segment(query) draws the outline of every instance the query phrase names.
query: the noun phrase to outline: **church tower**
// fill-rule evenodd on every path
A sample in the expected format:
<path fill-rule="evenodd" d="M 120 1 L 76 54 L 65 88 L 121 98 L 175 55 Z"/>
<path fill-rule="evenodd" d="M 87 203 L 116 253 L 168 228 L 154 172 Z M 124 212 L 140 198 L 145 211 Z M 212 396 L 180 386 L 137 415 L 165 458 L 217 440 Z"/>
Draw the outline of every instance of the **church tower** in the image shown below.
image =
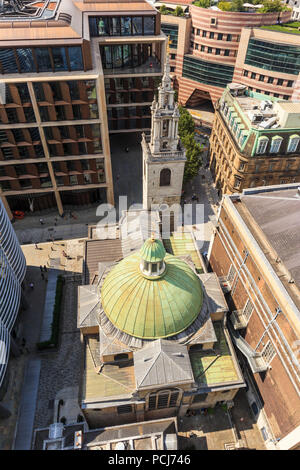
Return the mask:
<path fill-rule="evenodd" d="M 144 209 L 150 210 L 151 206 L 165 204 L 171 205 L 176 203 L 180 205 L 184 168 L 186 159 L 184 150 L 181 146 L 180 140 L 178 134 L 179 111 L 178 106 L 174 99 L 175 92 L 172 88 L 170 74 L 169 51 L 167 51 L 164 73 L 161 85 L 158 89 L 158 100 L 154 99 L 151 108 L 152 121 L 151 124 L 151 136 L 142 135 L 143 165 L 143 205 Z"/>

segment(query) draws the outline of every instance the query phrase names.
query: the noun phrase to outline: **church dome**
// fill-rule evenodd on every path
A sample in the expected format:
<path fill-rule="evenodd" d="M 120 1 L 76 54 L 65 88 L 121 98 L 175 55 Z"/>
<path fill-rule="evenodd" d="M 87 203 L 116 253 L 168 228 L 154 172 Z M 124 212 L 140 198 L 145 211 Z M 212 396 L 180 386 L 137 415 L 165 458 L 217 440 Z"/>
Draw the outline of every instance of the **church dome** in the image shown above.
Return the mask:
<path fill-rule="evenodd" d="M 186 262 L 166 253 L 160 240 L 149 239 L 144 244 L 140 251 L 125 258 L 112 269 L 105 279 L 101 291 L 101 301 L 104 312 L 113 325 L 120 330 L 132 336 L 144 339 L 155 339 L 173 336 L 183 331 L 192 324 L 197 317 L 202 307 L 203 297 L 200 281 L 196 275 Z M 144 261 L 147 265 L 153 263 L 163 264 L 163 269 L 158 269 L 156 276 L 143 271 Z"/>

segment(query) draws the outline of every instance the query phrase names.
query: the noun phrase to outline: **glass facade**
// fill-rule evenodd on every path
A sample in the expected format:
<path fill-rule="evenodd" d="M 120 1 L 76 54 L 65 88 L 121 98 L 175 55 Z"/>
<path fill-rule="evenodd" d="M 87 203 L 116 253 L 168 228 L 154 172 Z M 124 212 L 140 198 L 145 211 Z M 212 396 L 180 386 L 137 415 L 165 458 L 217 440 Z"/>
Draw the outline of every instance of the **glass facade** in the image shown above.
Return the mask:
<path fill-rule="evenodd" d="M 266 70 L 270 70 L 285 73 L 293 74 L 297 75 L 300 71 L 300 47 L 297 46 L 278 44 L 251 38 L 249 42 L 245 62 L 246 64 L 262 68 Z"/>
<path fill-rule="evenodd" d="M 91 37 L 112 36 L 122 36 L 145 35 L 155 35 L 155 16 L 129 16 L 123 17 L 115 16 L 117 17 L 100 16 L 98 17 L 89 17 L 89 28 Z"/>
<path fill-rule="evenodd" d="M 171 42 L 170 47 L 173 48 L 177 48 L 178 40 L 178 25 L 175 25 L 162 23 L 161 26 L 162 31 L 166 34 L 167 37 L 169 37 Z"/>
<path fill-rule="evenodd" d="M 45 47 L 23 48 L 0 48 L 0 72 L 3 74 L 22 73 L 45 72 L 73 71 L 84 70 L 81 46 L 63 46 L 59 47 Z"/>
<path fill-rule="evenodd" d="M 140 66 L 147 63 L 147 61 L 152 60 L 154 64 L 155 59 L 152 55 L 152 44 L 119 44 L 121 45 L 100 46 L 100 50 L 102 61 L 103 68 L 106 70 L 111 69 L 132 68 Z M 149 67 L 152 69 L 153 65 Z"/>
<path fill-rule="evenodd" d="M 219 87 L 226 87 L 227 83 L 232 82 L 234 67 L 217 63 L 204 61 L 191 56 L 185 55 L 183 63 L 183 72 L 182 76 L 199 82 Z"/>

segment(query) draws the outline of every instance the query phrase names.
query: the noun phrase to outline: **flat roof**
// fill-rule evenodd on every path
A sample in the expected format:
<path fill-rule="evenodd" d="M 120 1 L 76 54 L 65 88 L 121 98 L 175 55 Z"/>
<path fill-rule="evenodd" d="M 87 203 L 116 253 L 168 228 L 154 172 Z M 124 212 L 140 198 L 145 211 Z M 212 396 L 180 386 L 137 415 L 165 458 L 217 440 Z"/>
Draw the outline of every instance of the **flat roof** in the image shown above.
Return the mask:
<path fill-rule="evenodd" d="M 189 353 L 193 372 L 195 381 L 199 386 L 210 387 L 235 382 L 241 382 L 242 379 L 227 342 L 223 326 L 221 322 L 215 322 L 213 323 L 217 339 L 213 350 L 199 350 L 196 345 L 190 349 Z"/>
<path fill-rule="evenodd" d="M 202 264 L 191 233 L 187 232 L 173 232 L 169 239 L 164 239 L 163 242 L 167 251 L 177 257 L 184 255 L 190 255 L 198 273 L 203 273 L 203 269 Z"/>
<path fill-rule="evenodd" d="M 292 188 L 290 185 L 282 185 L 282 188 L 269 186 L 268 189 L 262 188 L 256 192 L 255 191 L 247 192 L 241 196 L 241 202 L 245 205 L 256 222 L 284 264 L 291 274 L 297 285 L 300 289 L 300 192 L 297 191 L 300 185 L 295 184 Z"/>
<path fill-rule="evenodd" d="M 152 5 L 145 1 L 141 1 L 139 2 L 134 2 L 130 3 L 128 2 L 124 3 L 116 2 L 96 3 L 74 2 L 75 5 L 79 10 L 87 12 L 115 13 L 131 12 L 135 13 L 142 12 L 153 12 L 153 14 L 156 14 L 156 10 Z"/>
<path fill-rule="evenodd" d="M 131 398 L 132 394 L 135 390 L 135 384 L 134 367 L 132 361 L 122 363 L 122 367 L 117 364 L 104 364 L 99 373 L 97 372 L 90 349 L 87 342 L 87 336 L 85 337 L 84 356 L 83 384 L 82 391 L 82 401 L 87 402 L 93 401 L 97 402 L 108 401 L 113 397 L 124 398 Z"/>

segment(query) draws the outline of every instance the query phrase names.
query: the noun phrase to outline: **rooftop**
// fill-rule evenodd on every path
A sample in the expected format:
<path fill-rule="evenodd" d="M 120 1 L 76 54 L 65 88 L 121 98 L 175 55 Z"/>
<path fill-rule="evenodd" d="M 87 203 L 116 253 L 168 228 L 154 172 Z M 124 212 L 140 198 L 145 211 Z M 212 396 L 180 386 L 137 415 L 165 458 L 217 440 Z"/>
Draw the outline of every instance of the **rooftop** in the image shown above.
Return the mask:
<path fill-rule="evenodd" d="M 203 271 L 202 262 L 200 258 L 198 250 L 196 249 L 194 241 L 191 233 L 187 232 L 173 232 L 169 239 L 164 239 L 163 242 L 167 251 L 175 256 L 190 255 L 198 273 L 202 273 Z"/>
<path fill-rule="evenodd" d="M 264 26 L 259 27 L 262 29 L 265 29 L 280 32 L 294 34 L 300 34 L 299 27 L 300 29 L 300 22 L 296 22 L 291 21 L 291 22 L 280 24 Z"/>
<path fill-rule="evenodd" d="M 135 382 L 133 362 L 132 361 L 122 362 L 121 366 L 118 364 L 106 364 L 101 368 L 101 373 L 97 373 L 98 369 L 95 363 L 87 340 L 85 341 L 84 361 L 84 367 L 82 391 L 82 402 L 88 402 L 99 401 L 99 397 L 103 398 L 104 401 L 115 396 L 123 398 L 131 398 L 132 393 L 135 391 Z"/>
<path fill-rule="evenodd" d="M 298 189 L 299 184 L 295 184 L 263 187 L 244 191 L 240 198 L 242 204 L 236 204 L 237 209 L 257 241 L 262 247 L 264 252 L 280 277 L 281 282 L 285 284 L 299 308 L 300 306 L 300 299 L 299 294 L 295 297 L 296 293 L 294 284 L 287 281 L 293 279 L 299 291 L 300 286 L 300 192 Z M 266 249 L 253 224 L 247 217 L 247 213 L 243 210 L 243 206 L 246 207 L 254 220 L 280 259 L 281 263 L 274 263 L 276 254 L 272 256 Z M 290 274 L 289 276 L 279 272 L 282 263 Z"/>
<path fill-rule="evenodd" d="M 213 350 L 201 350 L 196 346 L 192 347 L 189 352 L 192 367 L 195 380 L 196 383 L 202 387 L 210 387 L 228 383 L 243 381 L 240 373 L 227 342 L 223 326 L 221 322 L 214 322 L 214 327 L 217 339 Z"/>
<path fill-rule="evenodd" d="M 228 85 L 227 89 L 238 105 L 241 111 L 248 120 L 251 127 L 262 131 L 270 129 L 281 129 L 300 128 L 300 102 L 288 102 L 283 100 L 279 100 L 270 96 L 248 90 L 247 86 L 236 83 L 232 83 Z"/>
<path fill-rule="evenodd" d="M 165 450 L 177 450 L 177 425 L 176 418 L 166 418 L 142 422 L 108 427 L 86 431 L 83 424 L 65 425 L 61 431 L 61 437 L 56 439 L 51 436 L 51 431 L 52 425 L 47 428 L 36 429 L 34 434 L 33 445 L 34 450 L 58 449 L 101 450 Z"/>

